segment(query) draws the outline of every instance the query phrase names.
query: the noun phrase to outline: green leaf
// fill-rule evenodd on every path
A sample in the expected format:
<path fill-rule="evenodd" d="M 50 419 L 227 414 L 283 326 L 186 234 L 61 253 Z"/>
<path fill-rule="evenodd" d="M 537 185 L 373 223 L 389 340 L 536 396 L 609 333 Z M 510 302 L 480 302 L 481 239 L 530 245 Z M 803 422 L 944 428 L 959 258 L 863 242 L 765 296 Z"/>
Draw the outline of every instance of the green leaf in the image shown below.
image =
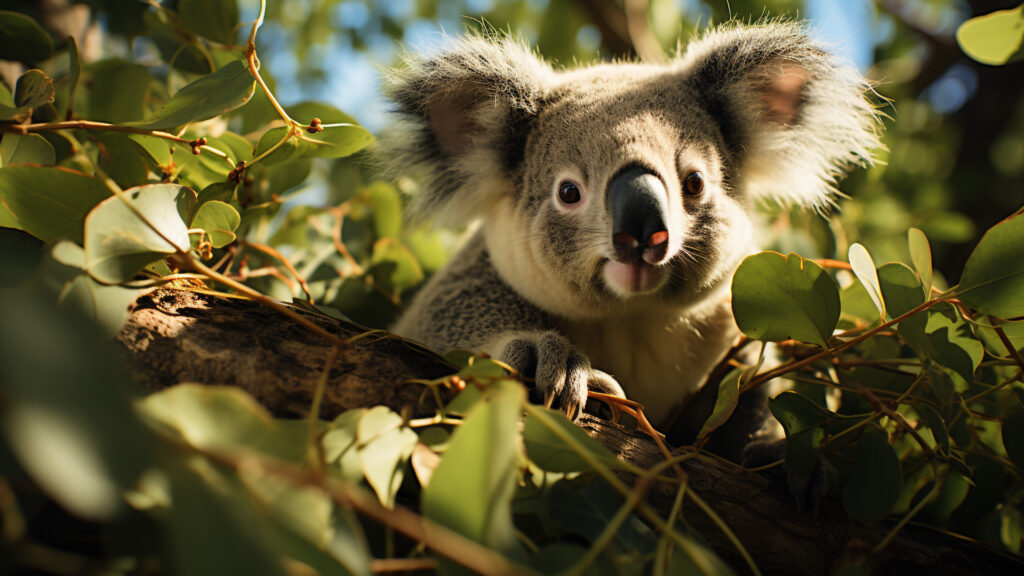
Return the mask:
<path fill-rule="evenodd" d="M 85 219 L 85 241 L 86 267 L 91 275 L 102 282 L 117 283 L 129 280 L 146 265 L 176 251 L 187 251 L 189 247 L 188 229 L 179 212 L 179 203 L 195 205 L 196 195 L 190 188 L 174 184 L 156 184 L 141 186 L 124 191 L 132 206 L 117 197 L 108 198 L 93 209 Z M 190 208 L 185 211 L 186 216 L 191 212 Z"/>
<path fill-rule="evenodd" d="M 409 428 L 404 426 L 402 417 L 383 406 L 377 406 L 362 413 L 358 427 L 358 454 L 364 475 L 376 492 L 381 503 L 388 508 L 394 508 L 395 497 L 404 477 L 406 463 L 412 454 L 418 439 L 417 435 Z"/>
<path fill-rule="evenodd" d="M 726 422 L 735 410 L 738 404 L 742 376 L 746 371 L 742 368 L 734 368 L 719 382 L 719 389 L 714 408 L 711 414 L 704 423 L 697 437 L 702 439 Z"/>
<path fill-rule="evenodd" d="M 996 357 L 1010 359 L 1010 351 L 1002 341 L 993 329 L 982 324 L 976 324 L 974 327 L 976 333 L 982 341 L 988 352 Z M 999 324 L 1010 343 L 1018 352 L 1024 354 L 1024 321 L 1018 321 L 1012 322 L 1004 321 Z"/>
<path fill-rule="evenodd" d="M 971 58 L 984 64 L 993 65 L 1001 65 L 1020 60 L 1024 55 L 1024 4 L 1023 4 L 1013 9 L 996 11 L 967 20 L 957 29 L 956 38 L 962 50 Z"/>
<path fill-rule="evenodd" d="M 486 400 L 478 403 L 453 434 L 447 450 L 422 495 L 422 508 L 424 516 L 473 540 L 507 554 L 515 551 L 518 546 L 512 521 L 511 502 L 516 482 L 517 445 L 519 440 L 518 425 L 520 407 L 525 400 L 523 388 L 515 381 L 503 380 L 492 383 L 485 390 Z"/>
<path fill-rule="evenodd" d="M 925 302 L 925 292 L 920 279 L 914 271 L 902 263 L 888 263 L 879 268 L 877 272 L 882 294 L 886 304 L 886 309 L 890 317 L 895 318 L 917 307 Z"/>
<path fill-rule="evenodd" d="M 110 196 L 110 191 L 99 181 L 85 174 L 57 167 L 15 166 L 0 168 L 0 226 L 22 229 L 49 244 L 65 238 L 81 243 L 83 236 L 83 224 L 87 213 L 102 200 Z"/>
<path fill-rule="evenodd" d="M 386 292 L 397 296 L 406 290 L 420 283 L 424 278 L 423 270 L 413 254 L 395 238 L 387 237 L 381 239 L 374 243 L 371 259 L 371 265 L 368 272 L 374 279 L 376 285 Z"/>
<path fill-rule="evenodd" d="M 36 134 L 29 134 L 21 135 L 13 133 L 5 133 L 0 144 L 0 167 L 16 164 L 27 164 L 50 165 L 55 164 L 56 158 L 53 146 L 44 138 Z"/>
<path fill-rule="evenodd" d="M 44 266 L 45 281 L 51 284 L 58 295 L 58 304 L 73 307 L 98 325 L 107 337 L 115 336 L 130 314 L 128 307 L 140 296 L 154 289 L 132 289 L 119 286 L 110 286 L 99 284 L 85 272 L 85 253 L 81 247 L 69 240 L 62 240 L 54 245 Z"/>
<path fill-rule="evenodd" d="M 53 45 L 49 35 L 31 18 L 21 13 L 4 10 L 0 10 L 0 60 L 10 60 L 30 65 L 41 62 L 49 58 L 53 50 Z"/>
<path fill-rule="evenodd" d="M 1013 318 L 1024 315 L 1024 262 L 1020 249 L 1024 244 L 1024 213 L 1018 212 L 988 230 L 967 260 L 956 293 L 960 300 L 975 310 L 1001 318 Z"/>
<path fill-rule="evenodd" d="M 785 256 L 772 252 L 762 252 L 748 257 L 743 261 L 734 276 L 732 284 L 732 307 L 738 326 L 749 338 L 770 341 L 782 341 L 790 338 L 826 347 L 840 315 L 840 302 L 837 284 L 820 266 L 795 254 Z"/>
<path fill-rule="evenodd" d="M 186 442 L 203 449 L 226 450 L 253 450 L 292 462 L 303 462 L 306 456 L 306 442 L 309 433 L 308 422 L 296 420 L 276 420 L 254 399 L 241 389 L 233 387 L 180 384 L 149 395 L 137 404 L 142 414 L 179 433 Z"/>
<path fill-rule="evenodd" d="M 143 118 L 145 111 L 145 105 L 150 80 L 148 68 L 142 65 L 122 60 L 106 60 L 86 67 L 91 73 L 89 100 L 89 118 L 112 123 L 125 123 Z"/>
<path fill-rule="evenodd" d="M 249 100 L 255 89 L 255 80 L 249 70 L 248 64 L 240 60 L 235 60 L 222 67 L 212 74 L 198 79 L 182 88 L 174 96 L 152 115 L 141 121 L 128 123 L 129 126 L 153 130 L 160 130 L 176 128 L 185 124 L 207 120 L 239 107 Z"/>
<path fill-rule="evenodd" d="M 182 23 L 190 30 L 196 34 L 224 44 L 233 44 L 235 40 L 236 30 L 238 26 L 239 14 L 236 0 L 181 0 L 178 5 L 178 10 Z"/>
<path fill-rule="evenodd" d="M 239 213 L 230 205 L 220 201 L 208 201 L 201 205 L 192 223 L 192 228 L 199 228 L 205 230 L 209 235 L 214 248 L 221 248 L 233 242 L 236 237 L 234 232 L 237 228 L 241 220 Z"/>
<path fill-rule="evenodd" d="M 957 389 L 963 390 L 974 381 L 974 372 L 980 363 L 983 356 L 983 346 L 973 335 L 967 323 L 959 318 L 952 319 L 943 313 L 933 310 L 915 315 L 900 322 L 898 330 L 901 335 L 919 355 L 929 359 L 937 365 L 949 369 Z"/>
<path fill-rule="evenodd" d="M 354 409 L 343 413 L 330 423 L 323 437 L 322 441 L 325 463 L 330 464 L 336 464 L 340 469 L 343 477 L 350 482 L 359 484 L 364 478 L 363 467 L 356 447 L 359 423 L 366 411 L 365 409 Z"/>
<path fill-rule="evenodd" d="M 18 80 L 14 94 L 14 104 L 21 109 L 35 108 L 53 102 L 55 93 L 52 79 L 40 70 L 34 69 L 26 71 Z"/>
<path fill-rule="evenodd" d="M 168 169 L 171 163 L 171 141 L 153 136 L 149 136 L 137 134 L 132 134 L 127 137 L 133 141 L 161 168 Z"/>
<path fill-rule="evenodd" d="M 89 519 L 110 518 L 122 507 L 120 492 L 134 485 L 140 473 L 156 463 L 156 446 L 153 438 L 133 414 L 128 400 L 132 393 L 114 359 L 109 340 L 76 311 L 54 307 L 51 293 L 30 285 L 16 292 L 7 292 L 0 302 L 0 362 L 3 367 L 4 416 L 0 421 L 0 431 L 5 435 L 6 443 L 26 471 L 48 495 L 73 514 Z"/>
<path fill-rule="evenodd" d="M 1001 436 L 1007 454 L 1012 462 L 1019 468 L 1024 469 L 1024 412 L 1017 411 L 1011 414 L 1003 420 Z"/>
<path fill-rule="evenodd" d="M 64 108 L 61 112 L 61 118 L 69 118 L 68 114 L 73 108 L 75 95 L 81 75 L 82 66 L 77 42 L 74 36 L 68 36 L 68 43 L 69 69 L 67 80 L 68 80 L 68 89 L 67 96 Z"/>
<path fill-rule="evenodd" d="M 98 163 L 104 172 L 109 176 L 122 188 L 128 188 L 146 182 L 149 168 L 144 155 L 140 153 L 137 143 L 133 141 L 124 134 L 113 132 L 101 133 L 93 133 L 90 137 L 98 143 L 97 157 Z"/>
<path fill-rule="evenodd" d="M 617 459 L 601 444 L 592 438 L 578 426 L 574 425 L 560 412 L 537 407 L 531 408 L 524 424 L 523 436 L 528 458 L 541 469 L 554 472 L 578 472 L 592 470 L 591 464 L 562 438 L 568 437 L 592 460 L 596 460 L 611 468 L 615 469 L 619 467 Z"/>
<path fill-rule="evenodd" d="M 872 258 L 866 248 L 859 243 L 855 243 L 850 246 L 848 253 L 848 258 L 854 273 L 858 279 L 865 288 L 881 316 L 885 317 L 885 304 L 883 299 L 875 265 Z"/>
<path fill-rule="evenodd" d="M 913 266 L 921 279 L 927 298 L 930 294 L 933 280 L 932 258 L 930 245 L 927 236 L 919 229 L 911 227 L 908 231 L 908 240 L 910 256 Z"/>
<path fill-rule="evenodd" d="M 325 124 L 324 131 L 314 134 L 302 131 L 300 136 L 293 137 L 271 153 L 262 162 L 269 165 L 291 159 L 319 157 L 328 158 L 339 158 L 348 156 L 360 150 L 373 141 L 373 136 L 363 127 L 353 124 L 345 123 L 341 124 Z M 259 156 L 278 144 L 288 131 L 289 127 L 278 127 L 267 131 L 261 136 L 253 156 Z"/>
<path fill-rule="evenodd" d="M 902 486 L 902 480 L 899 460 L 885 432 L 876 428 L 874 432 L 864 434 L 859 441 L 857 447 L 856 464 L 850 481 L 843 491 L 843 504 L 850 517 L 863 522 L 873 522 L 884 518 L 889 512 L 898 499 Z"/>

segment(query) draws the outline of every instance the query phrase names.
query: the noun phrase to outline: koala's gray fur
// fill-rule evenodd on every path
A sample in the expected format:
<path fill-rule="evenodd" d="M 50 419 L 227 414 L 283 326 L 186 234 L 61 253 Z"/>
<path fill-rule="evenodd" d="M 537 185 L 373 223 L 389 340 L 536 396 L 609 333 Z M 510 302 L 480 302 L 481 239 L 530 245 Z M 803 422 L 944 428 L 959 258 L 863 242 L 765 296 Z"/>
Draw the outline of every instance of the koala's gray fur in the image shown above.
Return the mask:
<path fill-rule="evenodd" d="M 678 406 L 695 396 L 707 375 L 738 336 L 729 305 L 729 279 L 742 258 L 756 251 L 750 211 L 759 197 L 820 209 L 831 202 L 835 177 L 848 168 L 870 161 L 870 150 L 878 144 L 875 115 L 864 79 L 817 46 L 797 23 L 775 22 L 752 25 L 729 25 L 708 31 L 670 64 L 611 63 L 559 72 L 513 39 L 470 36 L 434 57 L 414 58 L 389 78 L 388 94 L 396 104 L 401 127 L 385 153 L 398 170 L 418 172 L 424 190 L 412 200 L 415 214 L 458 226 L 478 218 L 480 227 L 464 249 L 423 288 L 394 330 L 439 350 L 460 348 L 487 352 L 535 379 L 539 396 L 575 417 L 586 400 L 587 386 L 643 402 L 652 421 L 659 424 Z M 618 264 L 607 188 L 630 168 L 655 176 L 667 238 L 664 255 Z M 704 175 L 700 194 L 683 194 L 685 180 L 696 170 Z M 566 181 L 578 186 L 579 202 L 560 201 L 559 190 Z"/>

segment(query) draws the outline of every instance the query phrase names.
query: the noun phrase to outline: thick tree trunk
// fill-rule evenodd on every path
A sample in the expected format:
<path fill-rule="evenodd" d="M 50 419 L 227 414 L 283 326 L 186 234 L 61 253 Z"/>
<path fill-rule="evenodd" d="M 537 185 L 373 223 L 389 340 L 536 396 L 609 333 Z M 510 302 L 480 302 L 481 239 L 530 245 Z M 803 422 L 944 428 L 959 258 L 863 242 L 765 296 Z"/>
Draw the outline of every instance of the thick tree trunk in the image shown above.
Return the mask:
<path fill-rule="evenodd" d="M 141 298 L 117 338 L 131 358 L 134 380 L 153 390 L 184 382 L 239 386 L 280 417 L 304 416 L 310 405 L 313 388 L 321 374 L 331 346 L 295 322 L 255 302 L 184 290 L 162 289 Z M 870 553 L 894 526 L 891 522 L 867 525 L 847 519 L 839 502 L 828 502 L 817 519 L 798 513 L 782 492 L 765 477 L 709 456 L 689 459 L 681 465 L 688 476 L 688 489 L 693 490 L 718 513 L 766 574 L 827 574 L 843 563 L 863 561 L 875 574 L 911 574 L 1024 573 L 1022 560 L 977 542 L 917 525 L 906 526 L 881 553 Z M 323 403 L 321 417 L 329 419 L 347 409 L 384 404 L 399 412 L 431 413 L 437 402 L 427 387 L 412 380 L 433 380 L 455 370 L 437 355 L 421 347 L 384 335 L 372 335 L 355 340 L 336 357 Z M 585 414 L 581 426 L 620 457 L 646 469 L 664 459 L 655 444 L 644 435 L 602 419 Z M 727 536 L 697 507 L 689 503 L 684 509 L 685 521 L 701 533 L 722 557 L 744 573 L 743 563 Z M 346 340 L 369 330 L 358 324 L 306 313 L 310 319 Z M 663 483 L 651 486 L 647 501 L 664 515 L 670 510 L 677 486 Z"/>

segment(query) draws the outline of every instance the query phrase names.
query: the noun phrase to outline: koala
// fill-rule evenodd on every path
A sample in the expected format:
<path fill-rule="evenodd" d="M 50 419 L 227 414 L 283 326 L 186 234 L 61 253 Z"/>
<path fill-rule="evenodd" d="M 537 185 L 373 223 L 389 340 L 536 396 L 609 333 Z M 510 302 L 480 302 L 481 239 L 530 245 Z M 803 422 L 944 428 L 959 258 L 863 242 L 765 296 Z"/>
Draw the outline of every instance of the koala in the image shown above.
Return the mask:
<path fill-rule="evenodd" d="M 668 64 L 620 62 L 557 70 L 521 43 L 506 37 L 471 36 L 430 57 L 413 57 L 387 79 L 386 90 L 397 111 L 395 138 L 385 148 L 389 161 L 404 173 L 415 172 L 423 186 L 410 202 L 414 215 L 448 225 L 480 222 L 462 250 L 422 288 L 393 330 L 437 350 L 464 349 L 488 353 L 534 381 L 533 398 L 577 418 L 586 403 L 588 389 L 623 396 L 643 404 L 651 422 L 660 427 L 681 407 L 695 402 L 710 372 L 740 336 L 730 309 L 730 278 L 742 259 L 758 250 L 753 216 L 757 203 L 766 199 L 820 210 L 833 202 L 835 179 L 848 169 L 870 162 L 870 150 L 878 145 L 876 115 L 865 80 L 811 40 L 801 24 L 778 22 L 731 24 L 707 31 Z M 748 437 L 764 420 L 748 414 L 738 434 Z M 716 389 L 702 395 L 713 406 Z M 704 419 L 689 421 L 696 431 Z"/>

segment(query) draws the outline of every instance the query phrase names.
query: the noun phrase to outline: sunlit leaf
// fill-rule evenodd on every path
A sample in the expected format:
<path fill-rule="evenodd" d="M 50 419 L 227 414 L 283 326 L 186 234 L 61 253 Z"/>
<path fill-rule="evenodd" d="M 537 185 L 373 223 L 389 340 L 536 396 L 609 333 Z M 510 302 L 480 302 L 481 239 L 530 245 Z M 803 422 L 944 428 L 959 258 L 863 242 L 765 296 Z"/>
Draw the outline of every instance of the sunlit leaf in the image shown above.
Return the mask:
<path fill-rule="evenodd" d="M 91 275 L 103 282 L 116 283 L 129 280 L 146 265 L 178 250 L 185 251 L 189 249 L 188 229 L 178 210 L 179 202 L 190 201 L 193 206 L 197 196 L 190 188 L 173 184 L 154 184 L 134 188 L 123 192 L 131 201 L 131 207 L 119 197 L 112 197 L 102 202 L 91 211 L 85 221 L 85 242 L 86 266 Z"/>
<path fill-rule="evenodd" d="M 402 227 L 402 210 L 401 201 L 397 191 L 394 187 L 387 183 L 378 181 L 371 184 L 368 189 L 370 194 L 371 214 L 377 238 L 390 237 L 398 237 Z"/>
<path fill-rule="evenodd" d="M 1024 3 L 1012 9 L 999 10 L 967 20 L 956 31 L 956 40 L 965 53 L 973 59 L 984 64 L 999 65 L 1010 63 L 1024 58 Z"/>
<path fill-rule="evenodd" d="M 263 163 L 272 164 L 291 159 L 316 157 L 337 158 L 348 156 L 360 150 L 372 142 L 373 136 L 363 127 L 353 124 L 327 124 L 322 132 L 311 134 L 305 131 L 291 138 L 264 158 Z M 289 127 L 278 127 L 267 131 L 261 136 L 253 156 L 258 156 L 267 152 L 281 141 L 288 132 Z"/>
<path fill-rule="evenodd" d="M 207 120 L 243 105 L 253 94 L 255 87 L 255 80 L 250 73 L 248 64 L 240 60 L 235 60 L 222 67 L 212 74 L 203 77 L 185 86 L 159 109 L 146 119 L 127 124 L 134 127 L 153 130 L 159 130 L 175 128 L 185 124 Z"/>
<path fill-rule="evenodd" d="M 50 243 L 67 238 L 81 243 L 83 236 L 83 226 L 86 215 L 93 207 L 110 195 L 109 189 L 99 181 L 85 174 L 66 169 L 31 166 L 0 167 L 0 226 L 21 229 L 46 242 Z"/>
<path fill-rule="evenodd" d="M 235 240 L 235 231 L 240 223 L 241 217 L 233 207 L 226 203 L 214 200 L 204 203 L 200 206 L 191 227 L 206 230 L 210 237 L 211 242 L 215 248 L 222 248 Z"/>
<path fill-rule="evenodd" d="M 741 379 L 746 370 L 740 368 L 734 368 L 721 380 L 715 405 L 711 415 L 710 414 L 696 437 L 701 438 L 705 437 L 726 422 L 735 410 L 738 404 Z"/>
<path fill-rule="evenodd" d="M 31 65 L 46 60 L 52 54 L 53 45 L 49 35 L 30 17 L 18 12 L 4 10 L 0 10 L 0 60 L 8 60 Z"/>
<path fill-rule="evenodd" d="M 403 424 L 402 417 L 383 406 L 378 406 L 364 412 L 359 421 L 358 428 L 359 458 L 365 477 L 376 492 L 382 504 L 390 508 L 394 506 L 394 499 L 404 476 L 405 464 L 411 455 L 418 439 L 415 433 Z"/>
<path fill-rule="evenodd" d="M 902 484 L 902 480 L 899 460 L 885 432 L 876 428 L 874 432 L 864 434 L 857 443 L 856 462 L 852 477 L 843 491 L 843 501 L 846 511 L 852 518 L 865 522 L 872 522 L 882 519 L 889 513 L 899 496 Z"/>
<path fill-rule="evenodd" d="M 13 133 L 6 133 L 0 143 L 0 167 L 16 164 L 27 164 L 50 165 L 54 164 L 56 160 L 54 149 L 46 139 L 36 134 L 21 135 Z"/>
<path fill-rule="evenodd" d="M 132 134 L 127 137 L 133 141 L 146 152 L 149 157 L 159 166 L 166 169 L 171 163 L 171 152 L 172 146 L 171 141 L 157 137 L 138 134 Z"/>
<path fill-rule="evenodd" d="M 189 443 L 204 449 L 249 450 L 261 452 L 287 461 L 302 462 L 306 455 L 306 441 L 309 431 L 308 422 L 293 420 L 276 420 L 248 394 L 239 388 L 190 384 L 180 384 L 147 396 L 138 406 L 145 415 L 176 431 Z"/>
<path fill-rule="evenodd" d="M 885 306 L 881 291 L 874 261 L 864 246 L 858 243 L 855 243 L 850 246 L 848 253 L 848 258 L 854 273 L 867 291 L 873 302 L 879 311 L 880 315 L 885 316 Z"/>
<path fill-rule="evenodd" d="M 956 293 L 960 300 L 978 311 L 1002 318 L 1013 318 L 1024 315 L 1024 260 L 1021 256 L 1021 248 L 1024 244 L 1024 213 L 1017 213 L 994 226 L 987 231 L 966 262 Z"/>
<path fill-rule="evenodd" d="M 925 290 L 926 296 L 930 295 L 933 277 L 931 248 L 927 237 L 919 228 L 910 228 L 908 231 L 908 242 L 911 261 L 914 268 L 920 277 Z"/>
<path fill-rule="evenodd" d="M 838 321 L 840 310 L 838 288 L 834 280 L 817 264 L 793 254 L 786 256 L 772 252 L 763 252 L 746 258 L 735 273 L 732 284 L 732 307 L 738 326 L 749 338 L 770 341 L 793 339 L 825 346 Z"/>
<path fill-rule="evenodd" d="M 493 383 L 486 388 L 487 401 L 478 403 L 452 435 L 449 446 L 422 497 L 422 510 L 426 517 L 473 540 L 507 553 L 518 548 L 511 513 L 511 501 L 515 485 L 515 470 L 517 458 L 518 429 L 517 422 L 525 395 L 523 388 L 513 381 L 504 380 Z"/>

